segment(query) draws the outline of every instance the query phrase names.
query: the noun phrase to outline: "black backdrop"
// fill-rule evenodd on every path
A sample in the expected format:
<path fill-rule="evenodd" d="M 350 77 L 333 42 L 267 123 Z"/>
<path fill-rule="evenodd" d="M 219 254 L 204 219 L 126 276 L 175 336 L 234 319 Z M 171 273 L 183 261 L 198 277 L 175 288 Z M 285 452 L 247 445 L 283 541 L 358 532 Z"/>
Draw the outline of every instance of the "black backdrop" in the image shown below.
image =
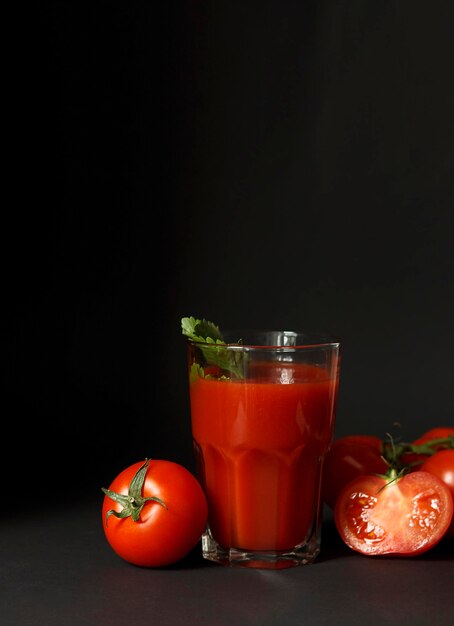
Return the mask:
<path fill-rule="evenodd" d="M 14 193 L 4 212 L 2 339 L 3 423 L 9 425 L 3 460 L 13 458 L 7 469 L 14 481 L 32 470 L 38 499 L 55 474 L 82 494 L 98 494 L 124 466 L 148 456 L 172 459 L 193 468 L 184 343 L 180 330 L 181 316 L 207 317 L 225 328 L 251 327 L 330 331 L 342 338 L 343 356 L 336 434 L 389 432 L 411 438 L 434 425 L 454 424 L 454 253 L 453 5 L 449 2 L 391 1 L 192 2 L 132 2 L 37 2 L 21 16 L 12 53 L 18 65 L 6 100 L 11 104 L 11 117 L 5 120 L 14 135 L 9 157 Z"/>

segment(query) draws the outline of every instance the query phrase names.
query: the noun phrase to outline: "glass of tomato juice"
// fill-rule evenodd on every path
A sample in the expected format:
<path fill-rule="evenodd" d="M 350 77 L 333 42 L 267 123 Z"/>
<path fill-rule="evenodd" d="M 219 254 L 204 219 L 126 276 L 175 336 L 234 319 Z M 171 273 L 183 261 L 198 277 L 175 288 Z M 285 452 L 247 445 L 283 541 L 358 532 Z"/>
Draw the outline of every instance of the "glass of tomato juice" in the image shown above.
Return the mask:
<path fill-rule="evenodd" d="M 192 432 L 198 476 L 207 497 L 209 512 L 208 525 L 202 537 L 203 558 L 226 565 L 257 568 L 280 569 L 314 562 L 320 550 L 322 513 L 321 492 L 321 477 L 324 458 L 333 436 L 340 364 L 340 341 L 331 335 L 284 331 L 239 330 L 223 332 L 224 344 L 207 344 L 188 338 L 189 390 Z"/>

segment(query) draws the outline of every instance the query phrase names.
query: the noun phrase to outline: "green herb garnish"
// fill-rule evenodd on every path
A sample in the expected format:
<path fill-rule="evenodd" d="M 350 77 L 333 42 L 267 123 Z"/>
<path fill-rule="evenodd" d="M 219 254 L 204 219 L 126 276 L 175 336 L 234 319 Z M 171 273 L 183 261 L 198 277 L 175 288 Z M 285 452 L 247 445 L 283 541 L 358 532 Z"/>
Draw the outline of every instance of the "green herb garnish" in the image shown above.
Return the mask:
<path fill-rule="evenodd" d="M 226 345 L 219 327 L 213 323 L 204 319 L 200 320 L 193 317 L 186 317 L 181 319 L 182 334 L 197 343 L 206 364 L 216 366 L 223 370 L 231 373 L 239 378 L 243 378 L 243 364 L 244 354 L 242 351 L 228 350 L 224 347 Z M 198 375 L 208 377 L 199 363 L 194 363 L 192 368 L 196 367 Z M 224 375 L 219 378 L 226 378 Z"/>

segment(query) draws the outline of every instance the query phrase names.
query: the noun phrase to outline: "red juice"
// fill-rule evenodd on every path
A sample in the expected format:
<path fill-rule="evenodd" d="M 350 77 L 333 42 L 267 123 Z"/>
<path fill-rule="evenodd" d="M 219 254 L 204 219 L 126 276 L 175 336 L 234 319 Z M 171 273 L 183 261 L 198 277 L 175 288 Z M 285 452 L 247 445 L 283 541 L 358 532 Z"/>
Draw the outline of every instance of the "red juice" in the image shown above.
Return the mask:
<path fill-rule="evenodd" d="M 300 363 L 252 362 L 246 379 L 191 378 L 190 390 L 192 430 L 199 474 L 209 505 L 209 524 L 211 535 L 220 546 L 226 549 L 233 547 L 247 551 L 287 551 L 305 543 L 318 525 L 320 484 L 323 458 L 332 439 L 338 382 L 337 369 Z"/>

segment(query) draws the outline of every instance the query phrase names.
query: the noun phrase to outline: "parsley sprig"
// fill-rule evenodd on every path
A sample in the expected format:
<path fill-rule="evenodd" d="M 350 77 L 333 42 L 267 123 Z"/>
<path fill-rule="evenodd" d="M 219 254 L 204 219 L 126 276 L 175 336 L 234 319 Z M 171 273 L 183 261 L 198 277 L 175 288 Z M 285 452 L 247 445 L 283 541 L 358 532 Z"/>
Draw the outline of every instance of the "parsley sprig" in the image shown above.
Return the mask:
<path fill-rule="evenodd" d="M 193 317 L 184 317 L 181 321 L 182 333 L 192 341 L 197 343 L 206 364 L 216 366 L 223 370 L 232 374 L 238 378 L 243 378 L 244 353 L 241 351 L 229 350 L 225 348 L 226 344 L 218 325 L 204 319 L 200 320 Z M 198 374 L 205 376 L 203 368 L 200 364 L 195 364 L 197 367 Z M 242 341 L 237 341 L 239 346 Z"/>

